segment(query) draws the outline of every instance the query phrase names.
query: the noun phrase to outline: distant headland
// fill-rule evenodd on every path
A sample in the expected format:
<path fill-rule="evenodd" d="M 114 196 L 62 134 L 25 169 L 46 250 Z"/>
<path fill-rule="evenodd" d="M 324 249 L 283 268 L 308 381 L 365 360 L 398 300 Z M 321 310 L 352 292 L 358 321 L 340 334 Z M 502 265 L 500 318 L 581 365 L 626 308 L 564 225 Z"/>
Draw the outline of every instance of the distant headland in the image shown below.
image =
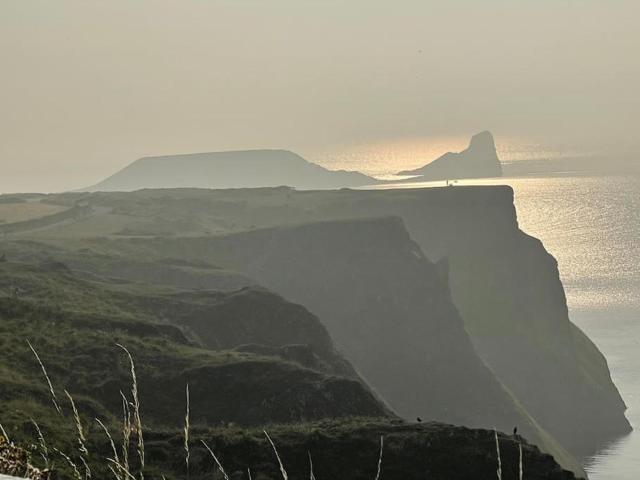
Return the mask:
<path fill-rule="evenodd" d="M 417 169 L 398 172 L 398 175 L 421 177 L 412 181 L 429 181 L 468 178 L 490 178 L 502 176 L 502 167 L 497 154 L 493 135 L 488 131 L 483 131 L 473 136 L 467 149 L 458 153 L 448 152 L 431 162 Z"/>
<path fill-rule="evenodd" d="M 290 150 L 247 150 L 240 151 L 215 152 L 145 157 L 139 159 L 97 184 L 81 190 L 88 191 L 131 191 L 150 188 L 195 188 L 216 189 L 288 186 L 303 190 L 317 190 L 362 187 L 384 183 L 397 183 L 398 180 L 380 180 L 356 171 L 332 170 L 308 161 Z M 493 137 L 490 132 L 484 131 L 473 136 L 467 149 L 458 153 L 449 152 L 420 168 L 399 172 L 403 176 L 412 176 L 411 181 L 427 181 L 498 177 L 502 176 L 502 167 L 498 158 Z"/>

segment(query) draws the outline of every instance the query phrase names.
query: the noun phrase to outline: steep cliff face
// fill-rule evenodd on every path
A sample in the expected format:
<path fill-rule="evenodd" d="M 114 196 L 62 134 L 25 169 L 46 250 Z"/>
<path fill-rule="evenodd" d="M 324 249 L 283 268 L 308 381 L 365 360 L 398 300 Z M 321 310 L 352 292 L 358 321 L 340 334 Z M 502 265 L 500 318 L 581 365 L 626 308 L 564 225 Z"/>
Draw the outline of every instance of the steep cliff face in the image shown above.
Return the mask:
<path fill-rule="evenodd" d="M 556 262 L 541 243 L 518 229 L 512 189 L 508 187 L 457 188 L 396 192 L 381 193 L 354 193 L 353 198 L 373 197 L 372 207 L 367 211 L 395 212 L 403 218 L 412 237 L 432 260 L 447 257 L 450 265 L 449 277 L 452 295 L 477 350 L 494 372 L 534 417 L 577 456 L 588 455 L 605 442 L 628 431 L 629 425 L 624 415 L 625 405 L 611 380 L 606 361 L 595 345 L 569 320 L 566 301 Z M 333 203 L 330 208 L 331 214 L 341 207 Z"/>
<path fill-rule="evenodd" d="M 352 192 L 348 199 L 337 201 L 338 195 L 326 199 L 317 216 L 395 214 L 402 217 L 411 235 L 430 259 L 447 258 L 450 266 L 449 278 L 452 295 L 477 350 L 498 377 L 539 422 L 577 456 L 587 455 L 612 438 L 628 432 L 630 427 L 624 415 L 625 406 L 610 376 L 606 361 L 595 345 L 569 320 L 566 301 L 556 262 L 539 241 L 519 231 L 511 187 L 456 187 L 421 190 L 380 192 Z"/>
<path fill-rule="evenodd" d="M 554 454 L 563 465 L 580 472 L 579 466 L 550 435 L 545 432 L 486 366 L 475 350 L 452 300 L 440 268 L 425 258 L 420 248 L 411 238 L 398 217 L 319 222 L 303 225 L 259 230 L 221 237 L 142 240 L 125 241 L 128 250 L 137 248 L 161 256 L 205 260 L 241 271 L 288 298 L 304 305 L 321 318 L 336 343 L 367 381 L 392 409 L 407 419 L 419 417 L 474 427 L 495 427 L 509 431 L 517 424 L 524 435 Z"/>

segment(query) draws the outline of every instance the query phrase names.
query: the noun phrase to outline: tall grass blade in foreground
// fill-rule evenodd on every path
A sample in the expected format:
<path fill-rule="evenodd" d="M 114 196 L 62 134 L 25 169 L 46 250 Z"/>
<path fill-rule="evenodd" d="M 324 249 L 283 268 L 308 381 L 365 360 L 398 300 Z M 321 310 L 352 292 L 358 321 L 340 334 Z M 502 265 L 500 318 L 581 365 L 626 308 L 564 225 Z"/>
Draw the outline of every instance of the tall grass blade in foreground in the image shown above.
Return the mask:
<path fill-rule="evenodd" d="M 61 414 L 61 409 L 57 401 L 57 397 L 51 381 L 49 377 L 45 367 L 38 354 L 28 339 L 27 338 L 27 343 L 37 360 L 45 377 L 52 397 L 52 401 L 57 412 Z"/>
<path fill-rule="evenodd" d="M 137 480 L 135 476 L 128 471 L 124 469 L 124 467 L 111 458 L 108 458 L 107 461 L 113 465 L 109 465 L 109 468 L 116 478 L 125 480 L 129 479 L 133 480 Z M 122 472 L 122 475 L 120 475 L 116 472 L 116 468 L 118 472 Z"/>
<path fill-rule="evenodd" d="M 377 467 L 377 473 L 375 479 L 376 480 L 380 480 L 382 462 L 383 456 L 384 441 L 384 437 L 382 435 L 380 438 L 380 449 L 378 462 Z"/>
<path fill-rule="evenodd" d="M 75 462 L 67 455 L 63 452 L 55 448 L 54 449 L 55 451 L 62 456 L 73 470 L 75 476 L 77 480 L 82 480 L 82 477 Z"/>
<path fill-rule="evenodd" d="M 523 458 L 522 443 L 519 443 L 519 480 L 523 480 L 524 475 L 523 474 Z"/>
<path fill-rule="evenodd" d="M 497 457 L 497 476 L 498 480 L 502 480 L 502 467 L 500 449 L 498 436 L 497 431 L 494 427 L 495 442 Z"/>
<path fill-rule="evenodd" d="M 130 369 L 132 380 L 132 386 L 131 390 L 133 399 L 133 410 L 135 426 L 138 441 L 137 444 L 137 449 L 140 461 L 140 477 L 143 478 L 143 474 L 145 463 L 145 456 L 143 434 L 143 430 L 140 413 L 140 404 L 138 394 L 138 388 L 134 362 L 132 357 L 127 348 L 120 344 L 115 344 L 127 354 L 130 364 Z"/>
<path fill-rule="evenodd" d="M 127 473 L 129 472 L 129 450 L 131 431 L 131 418 L 129 406 L 129 403 L 125 395 L 120 391 L 123 407 L 123 424 L 122 433 L 123 437 L 122 450 L 122 463 L 124 468 Z"/>
<path fill-rule="evenodd" d="M 2 424 L 0 422 L 0 432 L 6 441 L 7 444 L 11 444 L 12 443 Z"/>
<path fill-rule="evenodd" d="M 30 418 L 31 423 L 33 424 L 36 430 L 38 438 L 39 444 L 40 453 L 45 463 L 45 468 L 48 469 L 50 465 L 48 448 L 43 435 L 39 426 L 36 421 L 32 418 Z"/>
<path fill-rule="evenodd" d="M 316 480 L 315 477 L 313 469 L 313 463 L 310 451 L 308 453 L 309 460 L 310 476 L 310 480 Z"/>
<path fill-rule="evenodd" d="M 79 449 L 82 454 L 87 455 L 89 450 L 86 447 L 86 439 L 82 425 L 76 405 L 74 400 L 70 393 L 65 389 L 64 392 L 68 398 L 70 402 L 74 416 L 75 424 L 77 430 L 78 436 Z"/>
<path fill-rule="evenodd" d="M 112 450 L 113 458 L 107 458 L 107 461 L 114 463 L 117 467 L 120 472 L 125 469 L 120 463 L 118 452 L 113 439 L 108 429 L 104 423 L 99 419 L 95 418 L 96 422 L 100 425 L 105 433 L 110 444 Z M 116 480 L 123 480 L 128 477 L 125 475 L 121 475 L 114 470 L 113 466 L 109 465 L 109 468 L 112 472 Z"/>
<path fill-rule="evenodd" d="M 186 389 L 186 409 L 184 429 L 184 439 L 185 459 L 187 472 L 187 476 L 189 473 L 189 462 L 190 458 L 189 441 L 190 417 L 190 404 L 189 385 L 187 382 Z"/>
<path fill-rule="evenodd" d="M 202 443 L 208 451 L 216 463 L 219 470 L 222 474 L 225 479 L 225 480 L 229 480 L 229 478 L 224 469 L 222 465 L 215 454 L 212 450 L 207 444 L 204 440 L 201 440 Z"/>
<path fill-rule="evenodd" d="M 85 480 L 90 480 L 92 477 L 91 470 L 86 460 L 82 455 L 80 458 L 80 459 L 85 469 Z"/>
<path fill-rule="evenodd" d="M 276 447 L 274 443 L 268 434 L 265 429 L 265 431 L 263 431 L 269 442 L 270 443 L 275 454 L 279 464 L 281 474 L 283 478 L 283 480 L 288 480 L 288 475 L 285 469 L 282 461 Z"/>

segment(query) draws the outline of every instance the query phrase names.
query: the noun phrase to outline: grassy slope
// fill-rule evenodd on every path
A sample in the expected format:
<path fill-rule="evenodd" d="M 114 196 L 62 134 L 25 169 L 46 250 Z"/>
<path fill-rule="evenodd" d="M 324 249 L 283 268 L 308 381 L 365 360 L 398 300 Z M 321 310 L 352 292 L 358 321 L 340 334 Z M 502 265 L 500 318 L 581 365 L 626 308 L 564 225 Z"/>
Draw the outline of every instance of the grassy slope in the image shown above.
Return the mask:
<path fill-rule="evenodd" d="M 193 344 L 176 326 L 151 321 L 158 307 L 177 312 L 202 307 L 195 300 L 187 301 L 182 294 L 178 301 L 167 292 L 142 293 L 143 286 L 132 287 L 133 293 L 105 284 L 96 284 L 78 279 L 59 265 L 49 265 L 45 268 L 7 262 L 0 264 L 0 387 L 1 420 L 14 440 L 33 440 L 35 432 L 29 418 L 37 419 L 49 441 L 65 451 L 73 450 L 72 423 L 55 414 L 42 373 L 26 342 L 30 340 L 39 352 L 50 374 L 60 402 L 69 416 L 69 405 L 62 392 L 64 387 L 73 394 L 84 418 L 100 417 L 112 425 L 122 409 L 119 391 L 128 391 L 129 373 L 126 359 L 115 343 L 126 344 L 136 359 L 145 426 L 157 428 L 179 428 L 183 418 L 185 385 L 189 382 L 192 397 L 193 421 L 196 425 L 262 425 L 266 423 L 291 423 L 323 418 L 336 418 L 356 415 L 385 416 L 388 412 L 358 380 L 336 375 L 335 369 L 349 367 L 347 362 L 332 364 L 320 361 L 305 367 L 303 359 L 267 351 L 233 350 L 234 342 L 254 338 L 260 343 L 267 335 L 248 332 L 243 339 L 222 336 L 226 343 L 215 351 Z M 250 291 L 243 294 L 255 294 L 262 304 L 274 304 L 292 330 L 291 338 L 268 338 L 274 346 L 295 339 L 296 326 L 301 332 L 316 329 L 319 346 L 329 348 L 326 332 L 309 313 L 265 291 Z M 238 294 L 229 294 L 230 302 L 225 302 L 226 294 L 215 297 L 217 308 L 208 313 L 224 324 L 223 316 L 237 314 L 239 306 L 227 313 L 222 307 L 234 306 Z M 20 286 L 21 292 L 16 299 L 6 295 L 12 286 Z M 321 353 L 336 361 L 337 355 L 331 350 Z M 199 300 L 204 303 L 207 295 L 201 294 Z M 97 432 L 95 423 L 90 431 Z"/>

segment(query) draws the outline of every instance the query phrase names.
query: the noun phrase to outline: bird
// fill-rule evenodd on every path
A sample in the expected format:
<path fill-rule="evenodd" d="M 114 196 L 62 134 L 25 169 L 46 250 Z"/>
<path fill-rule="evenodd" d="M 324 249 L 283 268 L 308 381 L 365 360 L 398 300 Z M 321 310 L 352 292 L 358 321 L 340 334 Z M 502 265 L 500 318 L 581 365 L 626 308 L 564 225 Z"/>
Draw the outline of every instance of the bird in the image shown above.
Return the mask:
<path fill-rule="evenodd" d="M 513 436 L 517 436 L 518 428 L 516 425 L 513 430 Z"/>
<path fill-rule="evenodd" d="M 418 423 L 421 423 L 422 421 L 423 420 L 419 417 L 416 418 L 418 419 L 416 419 Z"/>

